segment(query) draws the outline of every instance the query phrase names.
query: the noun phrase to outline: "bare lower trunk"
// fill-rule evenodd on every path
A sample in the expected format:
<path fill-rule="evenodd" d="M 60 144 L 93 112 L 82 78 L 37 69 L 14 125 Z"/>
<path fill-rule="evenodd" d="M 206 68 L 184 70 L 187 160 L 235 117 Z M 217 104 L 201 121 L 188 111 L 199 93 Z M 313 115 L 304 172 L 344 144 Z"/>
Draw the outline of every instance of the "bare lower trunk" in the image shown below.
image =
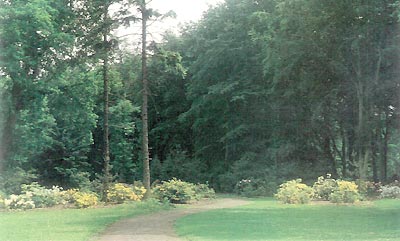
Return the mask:
<path fill-rule="evenodd" d="M 149 92 L 147 76 L 147 55 L 146 51 L 147 19 L 147 12 L 146 3 L 144 0 L 141 7 L 142 17 L 142 74 L 143 92 L 142 115 L 142 125 L 143 141 L 142 145 L 143 163 L 143 182 L 146 189 L 145 199 L 149 198 L 150 192 L 150 157 L 149 150 L 148 127 L 148 98 Z"/>
<path fill-rule="evenodd" d="M 111 179 L 110 151 L 109 140 L 109 90 L 108 67 L 108 51 L 107 47 L 104 47 L 103 70 L 103 99 L 104 103 L 103 116 L 103 159 L 104 168 L 103 172 L 104 176 L 103 185 L 103 199 L 107 202 L 107 191 L 109 190 Z M 107 41 L 108 30 L 106 29 L 103 35 L 103 40 L 104 46 L 107 46 L 108 40 Z M 108 11 L 105 7 L 104 18 L 106 22 L 108 18 Z"/>

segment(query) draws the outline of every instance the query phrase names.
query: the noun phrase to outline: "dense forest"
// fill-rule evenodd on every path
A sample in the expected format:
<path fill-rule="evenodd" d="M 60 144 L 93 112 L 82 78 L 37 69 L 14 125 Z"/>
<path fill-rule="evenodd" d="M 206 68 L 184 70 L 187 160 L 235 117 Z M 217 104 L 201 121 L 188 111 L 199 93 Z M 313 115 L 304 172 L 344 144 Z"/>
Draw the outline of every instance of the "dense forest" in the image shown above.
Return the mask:
<path fill-rule="evenodd" d="M 187 24 L 178 34 L 166 32 L 162 42 L 156 43 L 149 38 L 135 48 L 124 48 L 118 36 L 113 35 L 114 30 L 130 24 L 142 24 L 137 34 L 146 37 L 146 25 L 153 21 L 162 21 L 163 16 L 155 10 L 146 7 L 146 0 L 0 0 L 0 189 L 15 193 L 21 184 L 37 181 L 46 186 L 80 187 L 107 180 L 131 183 L 142 180 L 147 160 L 150 164 L 151 182 L 175 177 L 192 182 L 207 182 L 218 191 L 231 192 L 238 181 L 245 179 L 261 183 L 271 192 L 284 180 L 299 177 L 306 181 L 328 173 L 340 179 L 364 179 L 387 182 L 400 175 L 400 55 L 399 0 L 363 1 L 357 0 L 228 0 L 208 10 L 199 22 Z"/>

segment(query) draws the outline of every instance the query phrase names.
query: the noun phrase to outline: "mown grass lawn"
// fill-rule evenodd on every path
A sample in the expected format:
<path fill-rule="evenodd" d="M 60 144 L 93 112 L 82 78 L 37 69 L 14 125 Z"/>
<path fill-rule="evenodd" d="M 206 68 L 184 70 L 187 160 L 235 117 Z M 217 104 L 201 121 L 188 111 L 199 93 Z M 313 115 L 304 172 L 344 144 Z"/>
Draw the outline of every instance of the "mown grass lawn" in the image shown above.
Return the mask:
<path fill-rule="evenodd" d="M 391 240 L 400 240 L 400 200 L 380 200 L 369 204 L 355 205 L 284 205 L 270 199 L 256 199 L 249 205 L 231 209 L 225 209 L 190 215 L 178 220 L 175 227 L 179 235 L 191 241 L 222 240 L 277 240 L 309 241 L 316 240 L 340 240 L 344 241 L 357 240 L 371 240 L 376 241 Z"/>
<path fill-rule="evenodd" d="M 55 241 L 64 240 L 73 241 L 88 240 L 103 230 L 108 225 L 120 219 L 157 211 L 169 208 L 166 206 L 162 206 L 153 202 L 143 202 L 139 203 L 134 203 L 119 205 L 111 207 L 84 209 L 49 209 L 22 211 L 0 212 L 0 241 Z"/>

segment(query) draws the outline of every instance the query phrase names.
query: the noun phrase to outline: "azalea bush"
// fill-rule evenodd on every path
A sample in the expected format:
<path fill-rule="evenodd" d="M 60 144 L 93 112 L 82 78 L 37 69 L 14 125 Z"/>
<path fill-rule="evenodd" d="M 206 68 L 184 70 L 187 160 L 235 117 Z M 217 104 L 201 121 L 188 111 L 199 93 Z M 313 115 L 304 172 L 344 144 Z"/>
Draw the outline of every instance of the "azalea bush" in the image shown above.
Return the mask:
<path fill-rule="evenodd" d="M 54 186 L 50 189 L 46 188 L 42 186 L 38 183 L 34 182 L 30 184 L 25 184 L 21 185 L 22 194 L 27 194 L 29 193 L 30 198 L 34 203 L 36 208 L 51 207 L 59 204 L 63 204 L 66 202 L 65 201 L 62 194 L 62 188 L 58 187 L 59 186 Z"/>
<path fill-rule="evenodd" d="M 374 183 L 376 182 L 367 181 L 360 179 L 358 179 L 354 182 L 357 184 L 359 193 L 363 199 L 373 199 L 379 197 L 379 196 L 381 192 L 381 186 L 382 186 L 380 182 Z"/>
<path fill-rule="evenodd" d="M 153 195 L 157 198 L 162 201 L 167 201 L 171 203 L 181 204 L 188 203 L 194 200 L 198 200 L 202 198 L 211 198 L 215 197 L 215 191 L 206 184 L 195 184 L 187 182 L 174 178 L 168 181 L 164 181 L 160 184 L 156 185 L 153 189 Z"/>
<path fill-rule="evenodd" d="M 116 203 L 123 203 L 126 201 L 140 201 L 143 196 L 143 195 L 138 196 L 134 191 L 134 187 L 135 189 L 137 188 L 127 184 L 121 183 L 116 183 L 108 190 L 107 195 L 107 199 L 109 202 Z"/>
<path fill-rule="evenodd" d="M 32 201 L 32 193 L 29 192 L 24 194 L 19 195 L 15 195 L 13 194 L 4 200 L 4 204 L 6 208 L 11 209 L 22 209 L 24 210 L 29 209 L 33 209 L 36 207 L 34 201 Z"/>
<path fill-rule="evenodd" d="M 197 196 L 196 198 L 198 199 L 209 198 L 216 198 L 216 194 L 214 190 L 215 189 L 210 188 L 208 184 L 208 183 L 204 184 L 196 184 L 194 188 L 195 188 L 195 192 Z"/>
<path fill-rule="evenodd" d="M 341 181 L 337 181 L 338 186 L 337 187 L 331 194 L 329 198 L 330 201 L 334 203 L 354 203 L 360 200 L 360 195 L 358 191 L 358 187 L 356 183 L 354 182 L 339 180 Z"/>
<path fill-rule="evenodd" d="M 381 198 L 400 198 L 400 183 L 397 181 L 394 182 L 389 184 L 381 187 L 380 192 L 381 190 L 380 197 Z"/>
<path fill-rule="evenodd" d="M 73 204 L 78 208 L 86 208 L 90 207 L 95 206 L 97 205 L 99 201 L 98 196 L 94 193 L 84 192 L 76 191 L 73 195 Z"/>
<path fill-rule="evenodd" d="M 196 199 L 195 185 L 191 183 L 185 182 L 175 178 L 168 181 L 164 181 L 153 189 L 153 195 L 161 201 L 166 200 L 172 203 L 182 204 L 187 203 L 191 201 Z"/>
<path fill-rule="evenodd" d="M 309 203 L 312 199 L 314 195 L 314 190 L 310 187 L 303 183 L 301 179 L 297 179 L 295 180 L 291 180 L 284 183 L 280 185 L 280 187 L 275 195 L 276 198 L 280 201 L 284 203 L 291 204 L 304 204 Z"/>
<path fill-rule="evenodd" d="M 321 200 L 329 200 L 331 193 L 336 189 L 338 185 L 336 180 L 332 178 L 330 174 L 327 174 L 326 178 L 325 178 L 322 176 L 318 177 L 318 180 L 314 183 L 313 188 L 315 196 L 316 199 Z"/>

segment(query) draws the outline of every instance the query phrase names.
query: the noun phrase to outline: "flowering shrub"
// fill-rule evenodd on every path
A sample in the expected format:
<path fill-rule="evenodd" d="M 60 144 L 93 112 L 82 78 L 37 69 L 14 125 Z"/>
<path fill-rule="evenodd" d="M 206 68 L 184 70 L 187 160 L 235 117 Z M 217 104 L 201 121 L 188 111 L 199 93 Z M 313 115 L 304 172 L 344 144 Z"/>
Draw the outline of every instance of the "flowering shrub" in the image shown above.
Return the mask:
<path fill-rule="evenodd" d="M 353 203 L 360 200 L 360 195 L 358 191 L 358 185 L 353 182 L 345 181 L 339 180 L 341 181 L 337 181 L 338 186 L 337 187 L 332 193 L 330 196 L 329 200 L 334 203 Z"/>
<path fill-rule="evenodd" d="M 187 203 L 196 198 L 195 185 L 191 183 L 185 182 L 175 178 L 172 179 L 168 181 L 163 181 L 162 184 L 157 185 L 153 190 L 153 192 L 154 196 L 161 200 L 166 200 L 172 203 L 179 203 L 177 204 Z"/>
<path fill-rule="evenodd" d="M 381 182 L 377 183 L 369 181 L 365 181 L 361 179 L 358 179 L 354 182 L 357 184 L 360 195 L 364 198 L 375 198 L 379 196 L 381 191 Z"/>
<path fill-rule="evenodd" d="M 126 201 L 140 201 L 143 196 L 143 194 L 140 198 L 134 191 L 134 188 L 136 189 L 136 187 L 129 186 L 129 185 L 121 183 L 116 183 L 108 190 L 107 195 L 107 200 L 114 203 L 122 203 Z"/>
<path fill-rule="evenodd" d="M 327 174 L 327 177 L 325 178 L 322 176 L 318 177 L 317 183 L 316 181 L 313 186 L 313 187 L 315 195 L 315 198 L 321 200 L 329 200 L 329 198 L 332 192 L 336 189 L 338 185 L 335 179 L 332 179 L 330 174 Z"/>
<path fill-rule="evenodd" d="M 27 209 L 31 209 L 35 208 L 35 203 L 31 200 L 32 194 L 33 193 L 28 192 L 27 193 L 20 195 L 15 195 L 13 194 L 9 196 L 9 198 L 4 200 L 4 204 L 6 208 L 13 209 L 22 209 L 26 210 Z"/>
<path fill-rule="evenodd" d="M 93 193 L 81 192 L 78 191 L 73 194 L 73 202 L 77 208 L 87 208 L 92 206 L 96 206 L 98 203 L 98 199 L 97 195 Z"/>
<path fill-rule="evenodd" d="M 67 190 L 62 192 L 62 196 L 65 201 L 65 202 L 70 203 L 71 203 L 71 204 L 75 202 L 74 195 L 78 192 L 80 191 L 77 189 L 69 189 Z"/>
<path fill-rule="evenodd" d="M 153 188 L 153 195 L 158 199 L 162 201 L 167 201 L 173 203 L 181 204 L 183 203 L 187 203 L 193 200 L 198 200 L 202 198 L 215 198 L 215 191 L 206 184 L 194 184 L 182 181 L 178 179 L 174 178 L 168 181 L 164 181 L 158 185 Z"/>
<path fill-rule="evenodd" d="M 195 187 L 195 192 L 197 196 L 197 199 L 208 198 L 216 198 L 216 195 L 214 189 L 210 188 L 208 184 L 196 184 Z"/>
<path fill-rule="evenodd" d="M 134 182 L 133 187 L 133 192 L 138 196 L 139 200 L 142 200 L 146 192 L 146 190 L 144 186 L 141 182 Z"/>
<path fill-rule="evenodd" d="M 44 207 L 50 207 L 58 204 L 62 204 L 65 202 L 62 193 L 62 188 L 55 186 L 54 185 L 51 189 L 47 189 L 36 182 L 34 182 L 28 185 L 26 184 L 21 185 L 21 189 L 23 194 L 25 194 L 29 193 L 30 199 L 34 202 L 35 206 L 39 208 Z"/>
<path fill-rule="evenodd" d="M 313 189 L 305 184 L 301 183 L 302 181 L 301 179 L 298 179 L 294 180 L 288 181 L 280 185 L 280 187 L 275 195 L 276 198 L 284 203 L 291 204 L 304 204 L 309 202 L 312 198 L 314 194 L 314 193 Z"/>
<path fill-rule="evenodd" d="M 400 187 L 393 185 L 388 185 L 386 186 L 382 186 L 381 188 L 381 192 L 380 197 L 383 198 L 400 198 Z"/>

